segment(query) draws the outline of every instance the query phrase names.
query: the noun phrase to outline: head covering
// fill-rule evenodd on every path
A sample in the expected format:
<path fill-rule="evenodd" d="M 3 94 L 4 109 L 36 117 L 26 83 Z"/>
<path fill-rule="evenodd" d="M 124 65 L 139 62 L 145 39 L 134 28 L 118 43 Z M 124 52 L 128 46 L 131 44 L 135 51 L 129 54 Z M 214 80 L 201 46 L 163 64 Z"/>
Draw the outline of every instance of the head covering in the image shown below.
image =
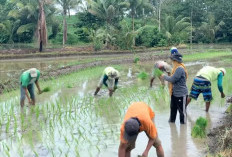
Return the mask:
<path fill-rule="evenodd" d="M 170 49 L 171 55 L 179 53 L 176 47 L 173 47 Z"/>
<path fill-rule="evenodd" d="M 109 72 L 109 77 L 114 78 L 118 77 L 117 76 L 117 71 L 115 70 L 113 70 Z"/>
<path fill-rule="evenodd" d="M 36 68 L 33 68 L 29 69 L 31 77 L 34 78 L 38 77 L 37 76 L 37 69 Z"/>
<path fill-rule="evenodd" d="M 130 141 L 135 141 L 139 132 L 140 125 L 138 120 L 135 119 L 137 118 L 131 118 L 125 122 L 125 126 L 124 127 L 125 131 L 124 132 L 124 136 L 125 140 Z"/>
<path fill-rule="evenodd" d="M 224 76 L 226 75 L 226 70 L 223 68 L 219 68 L 220 71 L 222 71 Z"/>
<path fill-rule="evenodd" d="M 174 54 L 170 56 L 171 60 L 178 61 L 176 62 L 182 63 L 182 55 L 179 53 L 175 53 L 177 54 Z"/>

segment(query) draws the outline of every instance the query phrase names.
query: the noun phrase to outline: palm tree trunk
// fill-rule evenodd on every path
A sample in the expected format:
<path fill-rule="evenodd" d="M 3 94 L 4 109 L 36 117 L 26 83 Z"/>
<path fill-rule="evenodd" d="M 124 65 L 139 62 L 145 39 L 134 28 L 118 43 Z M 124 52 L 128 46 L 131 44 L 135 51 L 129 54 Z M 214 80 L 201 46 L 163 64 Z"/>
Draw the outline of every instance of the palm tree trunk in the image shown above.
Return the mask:
<path fill-rule="evenodd" d="M 161 28 L 161 0 L 160 0 L 159 5 L 158 13 L 159 25 L 159 29 L 158 27 L 160 33 Z"/>
<path fill-rule="evenodd" d="M 39 13 L 38 26 L 37 30 L 39 45 L 39 51 L 42 52 L 43 48 L 43 46 L 46 46 L 47 42 L 47 34 L 46 19 L 44 9 L 44 1 L 42 0 L 38 0 L 39 6 Z"/>
<path fill-rule="evenodd" d="M 190 39 L 190 46 L 192 50 L 192 45 L 193 31 L 193 21 L 192 23 L 193 19 L 192 21 L 193 15 L 193 6 L 191 9 L 191 26 Z"/>
<path fill-rule="evenodd" d="M 135 11 L 136 10 L 132 9 L 132 30 L 134 35 L 134 28 L 135 30 L 134 26 L 135 28 L 134 23 L 134 19 Z M 134 40 L 132 42 L 132 46 L 135 46 L 135 38 L 134 36 L 132 40 Z"/>
<path fill-rule="evenodd" d="M 66 10 L 64 10 L 63 19 L 63 47 L 64 47 L 67 40 L 67 28 L 66 15 Z"/>

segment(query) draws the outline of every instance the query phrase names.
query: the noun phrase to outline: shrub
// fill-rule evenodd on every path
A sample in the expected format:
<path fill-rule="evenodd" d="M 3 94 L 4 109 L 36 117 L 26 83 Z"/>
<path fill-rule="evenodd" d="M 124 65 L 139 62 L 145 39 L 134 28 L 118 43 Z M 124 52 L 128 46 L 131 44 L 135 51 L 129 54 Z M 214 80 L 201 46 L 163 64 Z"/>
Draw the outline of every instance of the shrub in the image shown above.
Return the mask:
<path fill-rule="evenodd" d="M 139 30 L 138 34 L 136 38 L 136 46 L 141 46 L 152 47 L 160 45 L 158 44 L 162 44 L 166 43 L 163 41 L 165 40 L 164 36 L 160 33 L 159 32 L 157 27 L 155 26 L 145 25 L 147 26 L 145 26 Z"/>

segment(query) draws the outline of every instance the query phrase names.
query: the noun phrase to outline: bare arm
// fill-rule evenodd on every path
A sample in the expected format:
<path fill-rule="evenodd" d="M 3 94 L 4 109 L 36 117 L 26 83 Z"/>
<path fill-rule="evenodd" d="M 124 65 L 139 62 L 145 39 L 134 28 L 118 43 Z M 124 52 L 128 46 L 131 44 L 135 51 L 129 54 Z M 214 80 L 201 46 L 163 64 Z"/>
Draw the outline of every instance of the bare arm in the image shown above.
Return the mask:
<path fill-rule="evenodd" d="M 150 137 L 146 148 L 142 155 L 142 156 L 147 157 L 150 149 L 153 145 L 155 141 L 155 139 L 152 139 Z"/>
<path fill-rule="evenodd" d="M 127 145 L 121 142 L 120 143 L 118 153 L 118 157 L 126 157 L 126 151 Z"/>
<path fill-rule="evenodd" d="M 150 81 L 150 86 L 151 88 L 154 80 L 154 77 L 152 77 Z"/>
<path fill-rule="evenodd" d="M 39 80 L 35 81 L 36 86 L 39 92 L 40 95 L 42 92 L 39 85 L 38 81 Z"/>

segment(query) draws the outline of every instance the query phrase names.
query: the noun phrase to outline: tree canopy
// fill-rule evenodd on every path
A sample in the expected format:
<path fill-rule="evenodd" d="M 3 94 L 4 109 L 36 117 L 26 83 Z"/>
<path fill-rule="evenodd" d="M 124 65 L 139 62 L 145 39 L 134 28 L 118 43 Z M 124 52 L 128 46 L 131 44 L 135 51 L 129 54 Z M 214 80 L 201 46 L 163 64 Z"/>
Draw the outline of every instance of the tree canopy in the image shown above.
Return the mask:
<path fill-rule="evenodd" d="M 45 15 L 43 28 L 47 29 L 48 38 L 48 43 L 61 44 L 93 43 L 97 49 L 106 48 L 130 49 L 134 46 L 143 46 L 150 47 L 175 44 L 184 43 L 207 43 L 232 42 L 232 0 L 205 0 L 55 0 L 0 0 L 0 43 L 28 43 L 35 42 L 38 37 L 38 24 L 41 20 L 41 15 Z M 76 14 L 71 16 L 65 16 L 71 14 L 72 10 L 75 10 Z M 43 2 L 43 7 L 39 7 L 41 2 Z M 42 9 L 45 14 L 40 14 Z M 60 4 L 61 8 L 56 6 Z"/>

